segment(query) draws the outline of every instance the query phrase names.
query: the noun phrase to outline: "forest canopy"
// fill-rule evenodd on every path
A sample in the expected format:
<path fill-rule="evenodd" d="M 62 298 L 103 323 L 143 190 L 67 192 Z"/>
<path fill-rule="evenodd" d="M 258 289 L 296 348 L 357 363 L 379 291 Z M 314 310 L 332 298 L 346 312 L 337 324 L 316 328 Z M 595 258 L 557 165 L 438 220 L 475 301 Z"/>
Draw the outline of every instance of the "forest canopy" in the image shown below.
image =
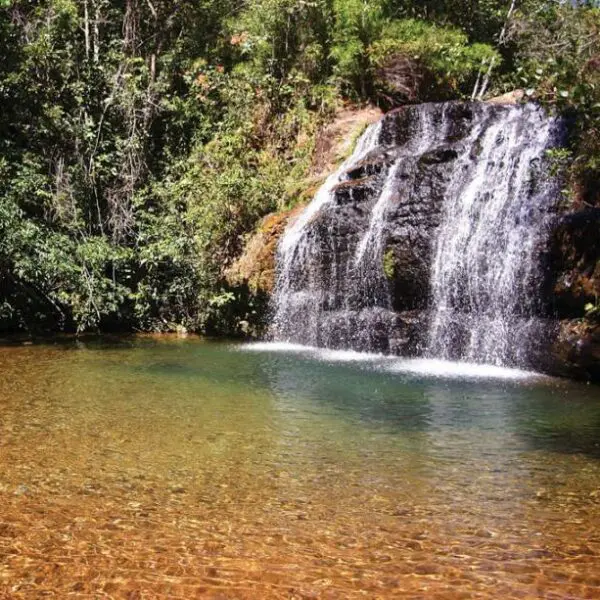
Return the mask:
<path fill-rule="evenodd" d="M 529 98 L 573 117 L 573 147 L 561 157 L 570 167 L 569 201 L 597 204 L 600 167 L 600 10 L 594 2 L 463 0 L 117 0 L 0 0 L 0 330 L 25 332 L 121 330 L 166 331 L 182 329 L 212 333 L 238 333 L 240 322 L 251 319 L 258 299 L 225 283 L 224 271 L 241 252 L 244 238 L 266 214 L 293 206 L 311 161 L 316 133 L 342 106 L 374 103 L 386 109 L 403 103 L 455 99 L 483 99 L 521 87 Z"/>

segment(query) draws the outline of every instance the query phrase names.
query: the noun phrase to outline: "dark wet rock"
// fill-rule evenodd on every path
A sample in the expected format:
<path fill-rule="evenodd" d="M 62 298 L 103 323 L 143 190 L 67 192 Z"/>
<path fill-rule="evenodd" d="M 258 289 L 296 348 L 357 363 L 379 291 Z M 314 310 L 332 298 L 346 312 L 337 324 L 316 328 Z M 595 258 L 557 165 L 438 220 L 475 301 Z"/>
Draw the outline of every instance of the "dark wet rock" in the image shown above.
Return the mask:
<path fill-rule="evenodd" d="M 543 300 L 548 314 L 553 318 L 552 328 L 544 350 L 535 360 L 536 366 L 549 373 L 574 378 L 600 381 L 600 323 L 598 311 L 600 292 L 600 208 L 584 207 L 578 210 L 564 210 L 559 212 L 553 222 L 548 247 L 544 249 L 545 255 L 547 279 Z"/>
<path fill-rule="evenodd" d="M 373 189 L 377 186 L 378 182 L 374 176 L 365 176 L 359 179 L 351 179 L 336 186 L 335 191 L 335 205 L 338 206 L 350 205 L 348 209 L 359 208 L 358 212 L 361 213 L 360 206 L 371 199 L 373 193 Z"/>
<path fill-rule="evenodd" d="M 582 319 L 578 320 L 566 320 L 559 323 L 556 336 L 548 348 L 547 354 L 540 362 L 540 366 L 547 372 L 562 376 L 596 381 L 600 381 L 600 324 L 588 323 Z"/>
<path fill-rule="evenodd" d="M 441 148 L 435 150 L 431 152 L 426 153 L 421 156 L 420 161 L 422 164 L 429 165 L 441 163 L 446 163 L 454 160 L 458 158 L 458 154 L 456 150 L 452 148 Z"/>
<path fill-rule="evenodd" d="M 550 287 L 549 294 L 552 300 L 555 313 L 563 318 L 576 318 L 584 315 L 586 305 L 597 303 L 600 296 L 600 208 L 589 208 L 577 211 L 567 212 L 557 217 L 553 226 L 549 256 Z"/>

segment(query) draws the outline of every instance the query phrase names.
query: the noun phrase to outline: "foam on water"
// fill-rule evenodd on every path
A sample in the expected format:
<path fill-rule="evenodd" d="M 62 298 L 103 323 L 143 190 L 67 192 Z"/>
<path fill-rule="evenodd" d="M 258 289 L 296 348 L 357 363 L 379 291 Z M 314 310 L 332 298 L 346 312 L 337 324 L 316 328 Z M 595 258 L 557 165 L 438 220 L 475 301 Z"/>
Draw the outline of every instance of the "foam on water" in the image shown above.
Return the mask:
<path fill-rule="evenodd" d="M 277 353 L 300 354 L 324 362 L 336 362 L 361 363 L 386 372 L 401 374 L 409 374 L 435 378 L 467 379 L 525 380 L 546 377 L 536 372 L 484 364 L 423 358 L 411 359 L 404 359 L 393 356 L 344 350 L 334 350 L 281 342 L 259 342 L 241 345 L 239 349 L 243 351 Z"/>
<path fill-rule="evenodd" d="M 393 372 L 404 373 L 409 373 L 432 377 L 471 379 L 490 379 L 521 380 L 544 377 L 538 373 L 516 369 L 483 364 L 450 361 L 435 359 L 408 359 L 394 361 L 389 370 Z"/>
<path fill-rule="evenodd" d="M 268 352 L 283 352 L 292 353 L 296 352 L 305 353 L 308 351 L 316 351 L 319 349 L 303 345 L 284 342 L 256 342 L 252 343 L 247 343 L 237 348 L 243 351 Z"/>
<path fill-rule="evenodd" d="M 282 342 L 258 342 L 242 345 L 240 350 L 247 351 L 281 353 L 296 353 L 310 356 L 326 362 L 359 362 L 363 363 L 384 360 L 392 358 L 382 354 L 370 353 L 365 353 L 349 350 L 333 350 L 298 344 Z"/>

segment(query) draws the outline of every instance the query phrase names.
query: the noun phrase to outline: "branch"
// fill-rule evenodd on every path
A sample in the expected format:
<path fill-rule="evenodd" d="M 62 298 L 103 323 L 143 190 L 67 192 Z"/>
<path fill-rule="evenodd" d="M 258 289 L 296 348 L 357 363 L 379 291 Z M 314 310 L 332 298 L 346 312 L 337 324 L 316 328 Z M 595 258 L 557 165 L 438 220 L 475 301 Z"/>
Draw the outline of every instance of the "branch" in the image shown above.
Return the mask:
<path fill-rule="evenodd" d="M 147 0 L 147 3 L 150 10 L 152 14 L 154 19 L 157 20 L 158 16 L 157 12 L 150 0 Z"/>

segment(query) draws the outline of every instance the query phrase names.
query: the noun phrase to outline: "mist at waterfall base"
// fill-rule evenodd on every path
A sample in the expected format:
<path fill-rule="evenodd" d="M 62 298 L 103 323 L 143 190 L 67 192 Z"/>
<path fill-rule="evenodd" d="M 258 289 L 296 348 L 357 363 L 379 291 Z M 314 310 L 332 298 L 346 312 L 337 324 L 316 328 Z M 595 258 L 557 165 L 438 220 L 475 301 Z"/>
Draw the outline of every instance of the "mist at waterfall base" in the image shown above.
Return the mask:
<path fill-rule="evenodd" d="M 389 114 L 364 132 L 351 156 L 331 175 L 299 218 L 289 226 L 279 245 L 271 333 L 272 349 L 297 350 L 300 345 L 317 357 L 316 348 L 401 356 L 396 368 L 447 376 L 492 377 L 521 376 L 532 369 L 530 355 L 537 351 L 546 333 L 547 309 L 543 302 L 544 252 L 550 220 L 559 195 L 558 178 L 551 176 L 547 151 L 561 143 L 562 123 L 535 106 L 504 106 L 463 103 L 413 105 Z"/>
<path fill-rule="evenodd" d="M 493 365 L 425 358 L 401 358 L 389 355 L 354 351 L 355 350 L 334 350 L 282 342 L 258 342 L 245 345 L 243 349 L 250 352 L 261 352 L 274 354 L 281 353 L 296 355 L 305 359 L 317 360 L 326 363 L 350 363 L 369 371 L 418 377 L 422 376 L 434 378 L 487 379 L 514 380 L 541 379 L 543 375 L 530 371 Z"/>

